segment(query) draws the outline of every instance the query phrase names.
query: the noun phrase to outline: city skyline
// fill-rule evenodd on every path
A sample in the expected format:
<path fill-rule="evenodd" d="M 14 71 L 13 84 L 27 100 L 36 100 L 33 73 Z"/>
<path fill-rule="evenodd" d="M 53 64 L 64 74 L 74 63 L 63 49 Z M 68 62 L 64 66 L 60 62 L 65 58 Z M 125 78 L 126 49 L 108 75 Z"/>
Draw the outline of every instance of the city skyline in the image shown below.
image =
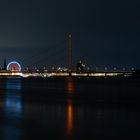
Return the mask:
<path fill-rule="evenodd" d="M 113 69 L 115 67 L 119 69 L 125 68 L 128 69 L 135 68 L 139 69 L 140 65 L 139 61 L 140 57 L 139 53 L 140 51 L 139 33 L 140 29 L 140 11 L 139 6 L 140 2 L 131 0 L 127 1 L 124 0 L 111 2 L 102 0 L 96 1 L 91 1 L 79 0 L 75 1 L 73 0 L 69 2 L 64 0 L 58 1 L 55 0 L 51 1 L 47 1 L 43 0 L 39 1 L 35 0 L 23 1 L 7 1 L 9 0 L 1 2 L 0 7 L 0 17 L 1 21 L 0 26 L 0 64 L 3 65 L 3 60 L 6 58 L 8 62 L 15 60 L 19 62 L 24 66 L 35 66 L 36 64 L 40 67 L 45 65 L 50 66 L 67 66 L 67 33 L 70 32 L 72 33 L 73 61 L 74 68 L 76 64 L 79 59 L 83 59 L 89 67 L 93 68 L 98 67 L 102 69 L 106 67 L 109 69 Z"/>

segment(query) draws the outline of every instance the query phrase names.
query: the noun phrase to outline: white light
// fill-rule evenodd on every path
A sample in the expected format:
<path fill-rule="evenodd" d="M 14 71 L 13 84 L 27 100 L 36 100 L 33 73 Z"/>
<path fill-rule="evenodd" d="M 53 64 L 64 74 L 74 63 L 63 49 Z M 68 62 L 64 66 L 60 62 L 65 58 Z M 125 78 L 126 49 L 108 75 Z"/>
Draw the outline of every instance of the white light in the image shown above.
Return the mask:
<path fill-rule="evenodd" d="M 7 70 L 9 70 L 9 66 L 12 64 L 17 64 L 19 68 L 19 71 L 21 71 L 21 67 L 19 63 L 15 61 L 10 62 L 7 66 Z"/>

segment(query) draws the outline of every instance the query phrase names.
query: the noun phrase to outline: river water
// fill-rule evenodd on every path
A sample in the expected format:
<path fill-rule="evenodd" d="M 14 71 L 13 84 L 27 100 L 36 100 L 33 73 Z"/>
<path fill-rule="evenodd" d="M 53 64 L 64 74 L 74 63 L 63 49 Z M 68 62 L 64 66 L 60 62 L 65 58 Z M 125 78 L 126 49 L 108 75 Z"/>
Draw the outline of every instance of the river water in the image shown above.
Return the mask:
<path fill-rule="evenodd" d="M 140 79 L 136 78 L 67 78 L 29 78 L 25 79 L 19 78 L 6 78 L 8 79 L 1 78 L 0 81 L 0 140 L 20 140 L 43 139 L 50 140 L 54 139 L 67 140 L 75 140 L 77 139 L 82 140 L 93 139 L 91 140 L 116 139 L 136 139 L 140 138 Z"/>

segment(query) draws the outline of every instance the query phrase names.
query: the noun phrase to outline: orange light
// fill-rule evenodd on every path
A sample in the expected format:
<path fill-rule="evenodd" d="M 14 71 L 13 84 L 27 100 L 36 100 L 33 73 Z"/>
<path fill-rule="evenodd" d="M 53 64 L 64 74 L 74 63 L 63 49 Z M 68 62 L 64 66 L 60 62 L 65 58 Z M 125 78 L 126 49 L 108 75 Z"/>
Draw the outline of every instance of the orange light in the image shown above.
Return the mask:
<path fill-rule="evenodd" d="M 67 77 L 67 90 L 66 88 L 68 97 L 67 112 L 67 125 L 66 123 L 67 131 L 67 139 L 69 139 L 67 140 L 72 139 L 72 135 L 73 131 L 72 133 L 73 127 L 73 111 L 72 98 L 69 97 L 72 97 L 73 91 L 74 93 L 74 87 L 73 80 L 70 76 L 68 79 Z"/>
<path fill-rule="evenodd" d="M 70 76 L 67 80 L 67 91 L 68 95 L 71 95 L 74 91 L 74 87 L 73 82 L 71 77 Z"/>
<path fill-rule="evenodd" d="M 72 102 L 70 100 L 68 103 L 67 117 L 68 125 L 67 123 L 68 132 L 72 132 L 71 131 L 73 127 L 73 111 Z"/>
<path fill-rule="evenodd" d="M 67 138 L 65 139 L 70 140 L 72 139 L 73 131 L 73 126 L 74 128 L 73 123 L 73 110 L 72 101 L 68 101 L 67 112 L 67 125 L 66 123 L 67 129 Z"/>

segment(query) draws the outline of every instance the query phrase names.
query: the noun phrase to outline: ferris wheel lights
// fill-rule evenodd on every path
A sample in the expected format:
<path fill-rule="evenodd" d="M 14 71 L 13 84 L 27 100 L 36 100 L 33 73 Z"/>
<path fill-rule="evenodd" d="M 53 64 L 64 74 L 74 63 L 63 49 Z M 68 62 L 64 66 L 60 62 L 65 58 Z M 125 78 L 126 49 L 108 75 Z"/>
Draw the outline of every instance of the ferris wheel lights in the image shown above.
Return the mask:
<path fill-rule="evenodd" d="M 17 72 L 21 71 L 21 66 L 18 62 L 14 61 L 10 62 L 7 66 L 7 70 L 14 71 L 19 71 Z"/>

